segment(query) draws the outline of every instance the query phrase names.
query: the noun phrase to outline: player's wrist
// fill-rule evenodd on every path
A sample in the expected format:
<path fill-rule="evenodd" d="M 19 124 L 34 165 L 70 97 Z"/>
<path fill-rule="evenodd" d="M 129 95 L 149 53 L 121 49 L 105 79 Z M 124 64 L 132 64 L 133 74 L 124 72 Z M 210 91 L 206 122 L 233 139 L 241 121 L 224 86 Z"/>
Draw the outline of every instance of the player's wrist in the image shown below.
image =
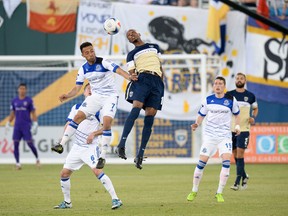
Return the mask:
<path fill-rule="evenodd" d="M 236 124 L 238 125 L 235 125 L 235 132 L 236 130 L 239 131 L 241 130 L 240 125 Z"/>

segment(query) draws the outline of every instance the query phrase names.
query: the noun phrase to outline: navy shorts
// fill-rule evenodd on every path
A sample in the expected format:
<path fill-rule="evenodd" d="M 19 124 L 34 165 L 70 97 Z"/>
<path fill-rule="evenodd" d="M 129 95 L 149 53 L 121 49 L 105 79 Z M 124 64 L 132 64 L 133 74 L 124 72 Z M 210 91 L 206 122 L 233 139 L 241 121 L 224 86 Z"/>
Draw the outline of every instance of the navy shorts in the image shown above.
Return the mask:
<path fill-rule="evenodd" d="M 247 148 L 249 143 L 249 139 L 250 133 L 247 131 L 243 132 L 241 132 L 240 135 L 236 136 L 234 132 L 232 132 L 232 138 L 233 150 L 237 148 L 237 147 L 240 148 L 245 149 Z"/>
<path fill-rule="evenodd" d="M 162 109 L 162 105 L 164 93 L 164 84 L 161 78 L 161 77 L 154 75 L 146 73 L 140 73 L 138 76 L 138 81 L 132 82 L 128 84 L 126 89 L 125 98 L 128 102 L 133 103 L 134 99 L 143 103 L 143 110 L 147 107 L 152 107 L 156 109 L 156 110 L 160 110 Z"/>

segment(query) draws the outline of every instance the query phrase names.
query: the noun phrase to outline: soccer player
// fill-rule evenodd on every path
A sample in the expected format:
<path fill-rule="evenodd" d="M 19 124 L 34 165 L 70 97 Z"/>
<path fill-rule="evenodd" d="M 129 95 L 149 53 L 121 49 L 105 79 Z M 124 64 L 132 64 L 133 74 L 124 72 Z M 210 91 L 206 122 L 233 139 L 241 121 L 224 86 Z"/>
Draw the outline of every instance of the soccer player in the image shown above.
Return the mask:
<path fill-rule="evenodd" d="M 157 110 L 161 110 L 164 93 L 163 75 L 163 71 L 160 59 L 160 50 L 158 44 L 145 43 L 142 41 L 140 33 L 133 29 L 131 29 L 125 34 L 129 42 L 135 45 L 135 47 L 127 56 L 127 64 L 128 70 L 131 76 L 139 75 L 139 80 L 136 82 L 130 82 L 127 87 L 126 92 L 126 100 L 134 105 L 133 106 L 127 119 L 126 119 L 120 142 L 116 149 L 117 153 L 120 158 L 127 159 L 125 152 L 125 146 L 127 138 L 133 126 L 135 121 L 138 117 L 141 109 L 145 109 L 144 126 L 142 132 L 142 138 L 140 147 L 136 158 L 134 159 L 135 165 L 138 169 L 142 169 L 142 163 L 146 146 L 150 137 L 154 120 Z"/>
<path fill-rule="evenodd" d="M 87 97 L 80 107 L 74 118 L 69 124 L 66 129 L 60 143 L 52 147 L 52 150 L 61 154 L 63 151 L 63 146 L 71 137 L 75 132 L 82 121 L 90 116 L 94 116 L 101 108 L 103 115 L 103 128 L 102 147 L 101 154 L 98 160 L 97 167 L 98 169 L 102 169 L 105 164 L 106 153 L 111 141 L 111 127 L 112 121 L 116 113 L 118 100 L 118 95 L 114 79 L 114 72 L 129 80 L 137 81 L 137 76 L 133 75 L 130 75 L 116 64 L 109 60 L 96 56 L 94 48 L 90 42 L 85 42 L 80 45 L 81 54 L 87 61 L 79 68 L 76 80 L 76 85 L 66 94 L 62 94 L 59 98 L 61 102 L 75 96 L 80 90 L 86 78 L 91 85 L 92 95 Z"/>
<path fill-rule="evenodd" d="M 36 164 L 39 168 L 40 162 L 38 157 L 38 153 L 34 143 L 32 135 L 36 135 L 38 127 L 36 111 L 34 106 L 33 101 L 30 97 L 26 96 L 27 91 L 27 87 L 25 83 L 21 83 L 18 87 L 18 96 L 12 100 L 10 110 L 11 110 L 8 121 L 6 124 L 6 133 L 9 129 L 11 124 L 15 117 L 14 131 L 13 132 L 14 151 L 14 155 L 16 162 L 16 171 L 21 169 L 19 150 L 19 145 L 22 138 L 28 145 L 32 152 L 36 158 Z"/>
<path fill-rule="evenodd" d="M 53 208 L 58 209 L 63 209 L 72 208 L 72 204 L 70 194 L 71 185 L 70 180 L 73 171 L 78 170 L 86 163 L 90 167 L 92 171 L 101 182 L 107 191 L 110 195 L 112 199 L 112 209 L 117 209 L 122 205 L 122 201 L 118 198 L 112 183 L 109 177 L 104 173 L 102 169 L 96 168 L 96 161 L 99 157 L 100 151 L 99 144 L 101 140 L 99 137 L 103 132 L 103 130 L 100 125 L 101 116 L 99 111 L 93 116 L 91 115 L 80 123 L 75 134 L 75 139 L 72 148 L 67 157 L 63 168 L 60 175 L 61 175 L 60 183 L 61 187 L 64 197 L 64 201 L 58 205 Z M 80 106 L 79 104 L 75 104 L 71 109 L 67 122 L 72 121 L 74 114 L 76 116 L 77 110 Z M 84 89 L 84 93 L 83 93 L 85 97 L 91 95 L 91 88 L 89 84 L 87 84 Z M 68 126 L 68 122 L 64 127 Z"/>
<path fill-rule="evenodd" d="M 245 171 L 244 153 L 249 143 L 250 129 L 250 125 L 255 123 L 255 119 L 258 114 L 258 106 L 255 95 L 251 92 L 245 89 L 246 79 L 245 74 L 241 73 L 237 73 L 235 81 L 236 89 L 229 92 L 228 93 L 236 98 L 239 104 L 241 112 L 240 113 L 240 123 L 241 133 L 238 137 L 233 131 L 232 133 L 233 149 L 233 154 L 235 159 L 237 176 L 234 185 L 229 188 L 236 191 L 240 189 L 240 182 L 242 177 L 242 189 L 247 189 L 247 183 L 249 178 Z M 252 108 L 252 113 L 251 111 Z"/>
<path fill-rule="evenodd" d="M 210 157 L 212 157 L 219 150 L 219 155 L 222 159 L 222 168 L 220 174 L 219 185 L 215 197 L 218 202 L 225 202 L 222 193 L 228 179 L 230 170 L 230 160 L 232 153 L 231 123 L 232 115 L 235 115 L 236 126 L 235 127 L 235 132 L 238 136 L 240 134 L 239 117 L 239 112 L 240 112 L 237 101 L 233 96 L 224 93 L 226 82 L 223 77 L 216 77 L 213 86 L 214 95 L 208 96 L 202 104 L 198 114 L 199 114 L 195 123 L 191 125 L 193 131 L 195 131 L 202 122 L 205 116 L 207 116 L 206 123 L 204 130 L 202 145 L 200 151 L 200 158 L 194 172 L 192 192 L 187 197 L 187 201 L 193 201 L 197 195 L 198 189 L 203 173 L 205 167 Z"/>

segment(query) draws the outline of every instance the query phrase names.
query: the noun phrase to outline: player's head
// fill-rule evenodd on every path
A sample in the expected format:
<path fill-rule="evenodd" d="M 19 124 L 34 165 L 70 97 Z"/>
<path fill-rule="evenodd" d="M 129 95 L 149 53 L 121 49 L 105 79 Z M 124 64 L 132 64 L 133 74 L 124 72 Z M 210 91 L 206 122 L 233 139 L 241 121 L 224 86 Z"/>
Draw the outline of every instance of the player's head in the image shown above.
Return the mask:
<path fill-rule="evenodd" d="M 236 74 L 235 84 L 237 88 L 244 88 L 244 87 L 246 83 L 246 75 L 243 73 L 240 72 Z"/>
<path fill-rule="evenodd" d="M 21 97 L 21 98 L 26 96 L 27 88 L 26 84 L 24 83 L 20 83 L 18 86 L 18 96 Z"/>
<path fill-rule="evenodd" d="M 86 59 L 89 64 L 93 64 L 95 62 L 96 58 L 95 50 L 94 49 L 93 45 L 89 42 L 85 42 L 80 45 L 80 49 L 83 57 Z"/>
<path fill-rule="evenodd" d="M 86 97 L 91 95 L 91 87 L 89 83 L 84 86 L 84 90 L 83 94 L 85 97 L 86 99 Z"/>
<path fill-rule="evenodd" d="M 141 37 L 140 33 L 139 33 L 134 29 L 130 29 L 126 32 L 126 36 L 129 42 L 131 43 L 135 43 L 139 41 L 140 40 L 141 40 L 140 36 Z"/>
<path fill-rule="evenodd" d="M 214 81 L 213 87 L 213 91 L 217 94 L 221 94 L 224 93 L 226 86 L 226 81 L 224 77 L 218 76 Z"/>

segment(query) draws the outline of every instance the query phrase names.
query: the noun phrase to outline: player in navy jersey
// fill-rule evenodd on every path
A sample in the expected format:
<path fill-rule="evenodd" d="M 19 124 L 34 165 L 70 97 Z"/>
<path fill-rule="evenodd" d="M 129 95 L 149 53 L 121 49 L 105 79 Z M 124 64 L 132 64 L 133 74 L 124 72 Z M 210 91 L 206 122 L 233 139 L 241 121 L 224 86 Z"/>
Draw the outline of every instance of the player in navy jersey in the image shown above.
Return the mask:
<path fill-rule="evenodd" d="M 19 170 L 21 169 L 19 150 L 19 145 L 22 138 L 28 145 L 36 158 L 36 165 L 40 167 L 40 162 L 38 157 L 38 153 L 33 140 L 32 134 L 36 136 L 38 126 L 36 113 L 33 101 L 30 97 L 26 96 L 27 91 L 27 87 L 25 83 L 21 83 L 18 87 L 18 97 L 14 98 L 11 103 L 11 110 L 8 121 L 6 124 L 6 131 L 9 130 L 11 123 L 15 119 L 14 130 L 13 133 L 14 151 L 14 155 L 16 162 L 16 169 Z"/>
<path fill-rule="evenodd" d="M 73 172 L 80 169 L 85 163 L 89 166 L 94 174 L 97 178 L 103 185 L 112 198 L 112 209 L 117 209 L 122 205 L 122 201 L 118 198 L 111 180 L 101 169 L 96 168 L 96 161 L 100 154 L 100 150 L 99 145 L 101 140 L 99 136 L 102 135 L 103 131 L 101 126 L 102 120 L 101 122 L 102 116 L 99 111 L 94 116 L 90 116 L 86 119 L 82 121 L 79 125 L 75 134 L 75 138 L 73 141 L 73 145 L 71 150 L 67 156 L 65 163 L 61 171 L 60 176 L 61 177 L 60 181 L 61 189 L 63 193 L 64 197 L 64 201 L 57 205 L 53 207 L 56 209 L 65 209 L 72 208 L 72 205 L 70 193 L 71 187 L 71 183 L 70 179 Z M 65 129 L 69 123 L 73 119 L 77 112 L 80 106 L 79 104 L 76 104 L 72 107 L 66 122 Z M 85 98 L 91 95 L 91 89 L 89 83 L 84 86 L 84 93 Z"/>
<path fill-rule="evenodd" d="M 201 106 L 195 123 L 191 125 L 193 131 L 196 130 L 206 116 L 206 122 L 204 129 L 202 144 L 200 151 L 200 156 L 199 161 L 194 171 L 192 192 L 187 197 L 187 201 L 193 201 L 197 195 L 199 186 L 203 173 L 205 167 L 210 157 L 212 157 L 219 150 L 219 155 L 222 159 L 222 168 L 220 172 L 219 185 L 215 197 L 218 202 L 224 202 L 223 191 L 228 179 L 230 171 L 230 160 L 232 153 L 232 145 L 231 124 L 232 116 L 235 115 L 236 126 L 234 127 L 236 135 L 240 135 L 239 116 L 239 107 L 237 101 L 233 96 L 224 93 L 226 82 L 223 77 L 217 77 L 214 82 L 213 87 L 214 95 L 208 96 Z"/>
<path fill-rule="evenodd" d="M 133 75 L 130 75 L 116 64 L 109 60 L 96 56 L 94 48 L 90 42 L 85 42 L 80 45 L 81 54 L 87 61 L 79 68 L 75 86 L 66 94 L 60 95 L 59 100 L 62 102 L 76 95 L 81 89 L 86 78 L 91 86 L 92 95 L 87 97 L 79 108 L 77 113 L 66 129 L 60 143 L 52 147 L 52 150 L 61 154 L 63 151 L 63 146 L 73 135 L 81 122 L 90 116 L 96 114 L 101 108 L 103 115 L 103 130 L 101 155 L 98 160 L 97 167 L 99 169 L 103 168 L 105 164 L 106 153 L 111 141 L 111 135 L 112 137 L 111 129 L 112 121 L 116 113 L 118 101 L 118 95 L 115 83 L 114 72 L 129 80 L 137 81 L 137 76 Z"/>
<path fill-rule="evenodd" d="M 246 79 L 245 74 L 241 73 L 237 73 L 235 81 L 236 89 L 228 92 L 228 93 L 236 98 L 239 104 L 241 112 L 240 113 L 240 123 L 241 133 L 238 137 L 233 131 L 232 133 L 233 147 L 233 154 L 235 159 L 236 167 L 236 174 L 237 174 L 235 182 L 231 189 L 236 191 L 240 189 L 240 182 L 242 178 L 241 188 L 246 190 L 249 177 L 246 173 L 245 170 L 244 154 L 247 147 L 249 143 L 250 129 L 250 125 L 255 124 L 255 119 L 258 114 L 258 106 L 255 95 L 251 92 L 245 89 Z"/>
<path fill-rule="evenodd" d="M 154 120 L 157 110 L 161 110 L 164 93 L 163 72 L 160 58 L 161 54 L 158 44 L 146 43 L 142 41 L 140 33 L 133 29 L 127 31 L 126 35 L 129 42 L 135 45 L 134 49 L 127 54 L 127 64 L 128 70 L 131 76 L 138 75 L 138 81 L 129 83 L 126 90 L 126 100 L 134 105 L 133 106 L 126 120 L 119 145 L 117 147 L 117 153 L 120 158 L 127 159 L 125 152 L 125 146 L 127 138 L 133 126 L 135 121 L 138 117 L 141 109 L 145 109 L 144 126 L 142 132 L 142 138 L 140 147 L 136 158 L 134 159 L 135 165 L 138 169 L 142 169 L 142 163 L 146 146 L 150 137 Z"/>

